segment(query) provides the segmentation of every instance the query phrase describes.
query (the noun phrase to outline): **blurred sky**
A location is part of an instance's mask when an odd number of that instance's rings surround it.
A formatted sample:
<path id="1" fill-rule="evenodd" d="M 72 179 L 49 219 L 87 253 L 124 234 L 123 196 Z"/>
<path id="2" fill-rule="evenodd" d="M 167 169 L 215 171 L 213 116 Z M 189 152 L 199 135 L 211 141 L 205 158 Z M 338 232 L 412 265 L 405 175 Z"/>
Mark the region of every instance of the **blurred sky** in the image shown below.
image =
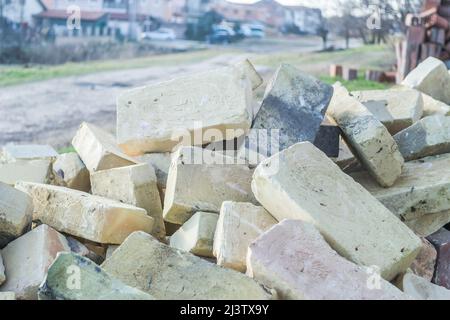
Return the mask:
<path id="1" fill-rule="evenodd" d="M 320 8 L 323 10 L 325 15 L 329 15 L 330 14 L 334 11 L 333 8 L 333 0 L 278 0 L 278 2 L 279 2 L 286 5 L 302 5 L 310 7 Z M 252 0 L 227 0 L 231 2 L 244 3 L 253 3 L 258 1 Z"/>

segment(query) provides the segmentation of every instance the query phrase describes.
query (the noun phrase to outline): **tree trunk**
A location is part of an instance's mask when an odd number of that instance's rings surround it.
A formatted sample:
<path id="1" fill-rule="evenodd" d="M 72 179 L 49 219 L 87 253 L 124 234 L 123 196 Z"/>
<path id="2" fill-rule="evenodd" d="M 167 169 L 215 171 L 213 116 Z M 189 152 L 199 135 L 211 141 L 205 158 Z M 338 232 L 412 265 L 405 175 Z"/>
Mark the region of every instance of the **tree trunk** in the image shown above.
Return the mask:
<path id="1" fill-rule="evenodd" d="M 363 40 L 363 42 L 365 45 L 368 44 L 367 38 L 365 34 L 363 29 L 361 28 L 359 28 L 358 31 L 362 40 Z"/>
<path id="2" fill-rule="evenodd" d="M 346 30 L 345 37 L 346 45 L 346 49 L 349 49 L 350 35 L 349 30 Z"/>

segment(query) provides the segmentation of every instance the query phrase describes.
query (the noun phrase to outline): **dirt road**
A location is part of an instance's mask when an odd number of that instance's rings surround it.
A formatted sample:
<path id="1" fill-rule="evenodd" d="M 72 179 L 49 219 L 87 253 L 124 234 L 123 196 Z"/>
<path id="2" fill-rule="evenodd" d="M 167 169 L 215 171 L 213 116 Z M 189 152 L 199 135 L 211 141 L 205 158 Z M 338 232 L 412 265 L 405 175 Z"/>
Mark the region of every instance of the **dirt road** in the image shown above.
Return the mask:
<path id="1" fill-rule="evenodd" d="M 99 73 L 89 75 L 56 79 L 3 88 L 0 88 L 0 146 L 9 143 L 47 143 L 57 148 L 65 146 L 69 144 L 79 124 L 84 121 L 92 122 L 114 133 L 115 121 L 115 99 L 120 93 L 128 88 L 142 85 L 196 71 L 205 70 L 213 67 L 222 66 L 237 58 L 236 56 L 223 55 L 203 62 L 185 66 L 177 66 L 160 68 L 136 69 L 121 71 Z"/>
<path id="2" fill-rule="evenodd" d="M 201 62 L 168 67 L 156 67 L 97 73 L 81 76 L 75 76 L 0 88 L 0 146 L 10 143 L 42 143 L 49 144 L 57 148 L 68 146 L 80 123 L 86 121 L 94 123 L 112 132 L 115 130 L 115 99 L 120 93 L 128 88 L 172 78 L 183 74 L 195 72 L 229 64 L 230 62 L 255 55 L 254 50 L 247 50 L 242 54 L 224 54 Z M 291 43 L 292 48 L 287 48 L 286 43 L 272 42 L 267 42 L 263 51 L 277 48 L 277 51 L 295 49 L 301 52 L 310 52 L 318 49 L 321 43 L 316 40 L 308 43 L 300 50 Z M 248 44 L 246 48 L 255 48 L 255 44 Z M 261 41 L 256 43 L 262 45 Z"/>

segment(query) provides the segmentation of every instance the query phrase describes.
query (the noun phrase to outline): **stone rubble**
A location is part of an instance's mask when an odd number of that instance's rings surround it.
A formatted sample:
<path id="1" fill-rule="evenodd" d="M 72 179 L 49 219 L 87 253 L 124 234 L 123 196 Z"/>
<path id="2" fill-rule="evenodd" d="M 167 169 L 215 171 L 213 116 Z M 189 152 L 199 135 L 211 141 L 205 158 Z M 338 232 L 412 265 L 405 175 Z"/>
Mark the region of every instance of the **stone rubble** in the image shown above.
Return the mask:
<path id="1" fill-rule="evenodd" d="M 11 301 L 16 300 L 16 296 L 14 292 L 0 292 L 0 301 Z"/>
<path id="2" fill-rule="evenodd" d="M 89 250 L 90 254 L 89 254 L 92 258 L 91 260 L 95 261 L 98 260 L 100 265 L 106 258 L 107 250 L 109 246 L 112 246 L 109 244 L 103 244 L 80 238 L 78 238 L 78 242 L 79 241 Z"/>
<path id="3" fill-rule="evenodd" d="M 120 167 L 132 165 L 137 163 L 135 160 L 123 153 L 117 145 L 115 137 L 111 134 L 91 124 L 85 122 L 81 124 L 75 136 L 72 141 L 72 144 L 79 156 L 87 168 L 91 173 L 97 171 Z"/>
<path id="4" fill-rule="evenodd" d="M 339 83 L 334 85 L 334 93 L 329 107 L 328 112 L 334 119 L 342 130 L 346 140 L 355 152 L 355 154 L 381 186 L 386 187 L 392 186 L 400 175 L 402 171 L 404 160 L 394 140 L 384 125 L 360 102 L 354 97 L 350 95 L 346 88 Z"/>
<path id="5" fill-rule="evenodd" d="M 433 116 L 426 117 L 413 125 L 397 133 L 394 137 L 399 149 L 406 161 L 415 160 L 429 156 L 447 153 L 450 153 L 450 116 L 435 115 Z"/>
<path id="6" fill-rule="evenodd" d="M 403 277 L 403 291 L 408 295 L 418 300 L 450 300 L 450 290 L 440 286 L 431 283 L 425 279 L 419 276 L 409 273 Z"/>
<path id="7" fill-rule="evenodd" d="M 0 163 L 0 182 L 2 182 L 13 186 L 19 181 L 25 181 L 39 183 L 50 183 L 50 174 L 52 161 L 48 159 L 40 159 L 38 160 L 19 160 L 14 162 L 6 163 Z"/>
<path id="8" fill-rule="evenodd" d="M 381 122 L 383 123 L 391 134 L 395 134 L 419 121 L 423 114 L 423 99 L 421 93 L 415 90 L 368 90 L 366 91 L 357 91 L 350 93 L 356 98 L 365 105 L 370 112 Z"/>
<path id="9" fill-rule="evenodd" d="M 146 163 L 154 168 L 157 179 L 157 183 L 161 194 L 162 199 L 164 199 L 163 194 L 166 188 L 168 174 L 170 166 L 171 160 L 171 153 L 153 153 L 149 154 L 145 154 L 140 156 L 135 157 L 139 163 Z"/>
<path id="10" fill-rule="evenodd" d="M 250 129 L 252 122 L 252 110 L 251 106 L 254 84 L 254 75 L 247 72 L 254 67 L 244 67 L 237 65 L 218 69 L 179 78 L 153 85 L 132 89 L 119 96 L 117 100 L 117 142 L 125 153 L 135 156 L 147 153 L 170 152 L 179 144 L 180 139 L 187 140 L 199 146 L 212 142 L 211 138 L 201 134 L 203 130 L 210 129 L 225 137 L 227 128 L 236 130 L 232 138 L 243 135 Z"/>
<path id="11" fill-rule="evenodd" d="M 108 273 L 128 285 L 149 293 L 157 299 L 177 299 L 181 300 L 192 299 L 199 299 L 226 300 L 230 299 L 243 300 L 264 300 L 272 298 L 272 294 L 267 291 L 253 280 L 240 273 L 222 268 L 184 251 L 172 248 L 159 242 L 151 236 L 142 232 L 135 232 L 127 238 L 123 244 L 102 264 L 102 268 Z"/>
<path id="12" fill-rule="evenodd" d="M 253 172 L 247 165 L 239 165 L 234 163 L 234 159 L 224 156 L 220 153 L 217 153 L 195 147 L 182 147 L 174 154 L 168 176 L 164 205 L 164 217 L 165 221 L 176 224 L 182 224 L 188 220 L 195 212 L 202 211 L 219 213 L 222 203 L 228 200 L 233 201 L 257 203 L 253 195 L 251 188 L 251 183 Z M 197 164 L 197 160 L 203 161 L 206 163 Z M 226 164 L 227 160 L 231 160 L 231 164 Z"/>
<path id="13" fill-rule="evenodd" d="M 96 242 L 108 244 L 120 244 L 132 232 L 141 230 L 148 232 L 152 231 L 154 219 L 147 215 L 146 210 L 109 199 L 62 187 L 39 184 L 20 182 L 15 186 L 20 190 L 26 192 L 32 197 L 34 205 L 33 219 L 49 225 L 59 231 L 62 232 Z"/>
<path id="14" fill-rule="evenodd" d="M 162 207 L 160 195 L 157 186 L 157 180 L 155 170 L 147 164 L 139 164 L 131 166 L 123 167 L 100 171 L 91 174 L 92 194 L 111 199 L 137 207 L 145 209 L 148 215 L 154 219 L 154 226 L 152 232 L 153 236 L 163 239 L 165 236 L 165 228 L 162 213 Z"/>
<path id="15" fill-rule="evenodd" d="M 359 162 L 356 157 L 355 157 L 347 144 L 341 136 L 341 138 L 339 142 L 339 153 L 337 157 L 331 157 L 332 161 L 334 162 L 345 172 L 359 166 Z"/>
<path id="16" fill-rule="evenodd" d="M 0 182 L 0 248 L 2 248 L 15 239 L 27 232 L 31 224 L 33 211 L 33 202 L 31 197 L 25 193 L 10 186 Z"/>
<path id="17" fill-rule="evenodd" d="M 264 79 L 271 79 L 261 102 L 263 78 L 250 61 L 244 60 L 228 66 L 130 90 L 126 89 L 117 99 L 117 131 L 116 136 L 86 122 L 81 124 L 72 141 L 75 152 L 60 155 L 49 145 L 6 145 L 0 151 L 0 300 L 146 300 L 161 299 L 165 300 L 370 299 L 450 299 L 450 124 L 450 75 L 440 61 L 430 57 L 408 76 L 402 86 L 386 90 L 357 91 L 351 94 L 340 83 L 330 86 L 288 64 L 282 64 L 273 76 L 272 70 L 264 69 Z M 344 70 L 345 76 L 354 76 L 358 70 Z M 76 273 L 84 280 L 77 282 Z"/>
<path id="18" fill-rule="evenodd" d="M 170 246 L 194 254 L 194 255 L 213 258 L 213 248 L 214 236 L 218 219 L 220 218 L 216 213 L 202 212 L 197 212 L 174 233 L 170 238 Z"/>
<path id="19" fill-rule="evenodd" d="M 339 157 L 341 136 L 341 131 L 336 122 L 328 116 L 326 115 L 318 131 L 314 141 L 314 145 L 322 151 L 329 157 Z"/>
<path id="20" fill-rule="evenodd" d="M 427 214 L 418 218 L 404 221 L 407 226 L 411 229 L 418 235 L 422 237 L 427 237 L 434 233 L 438 231 L 444 226 L 450 224 L 450 210 L 440 212 Z"/>
<path id="21" fill-rule="evenodd" d="M 390 188 L 382 188 L 372 179 L 367 172 L 352 173 L 351 176 L 393 213 L 404 221 L 417 219 L 429 214 L 438 213 L 450 210 L 450 172 L 448 169 L 450 165 L 450 154 L 445 154 L 426 158 L 415 161 L 407 162 L 404 167 L 402 174 L 396 183 Z"/>
<path id="22" fill-rule="evenodd" d="M 43 159 L 52 160 L 56 158 L 58 154 L 51 146 L 45 145 L 8 145 L 3 147 L 2 154 L 4 159 L 8 162 L 13 162 L 23 160 L 34 160 Z"/>
<path id="23" fill-rule="evenodd" d="M 435 99 L 447 104 L 450 104 L 450 76 L 444 63 L 440 60 L 433 57 L 430 57 L 425 60 L 405 78 L 402 84 L 407 87 L 415 89 L 428 95 Z"/>
<path id="24" fill-rule="evenodd" d="M 249 247 L 247 263 L 248 269 L 247 273 L 253 278 L 266 286 L 276 289 L 279 296 L 284 299 L 293 300 L 349 300 L 353 299 L 362 300 L 404 300 L 409 298 L 387 281 L 380 279 L 380 288 L 371 288 L 368 284 L 370 280 L 370 270 L 352 263 L 339 255 L 329 246 L 317 229 L 311 224 L 297 220 L 284 220 L 259 237 Z"/>
<path id="25" fill-rule="evenodd" d="M 261 108 L 257 114 L 252 127 L 253 129 L 276 130 L 280 130 L 279 143 L 280 150 L 285 149 L 298 142 L 307 141 L 314 142 L 323 120 L 333 94 L 333 88 L 329 85 L 325 84 L 311 76 L 300 71 L 296 68 L 290 65 L 282 64 L 275 73 L 267 88 Z"/>
<path id="26" fill-rule="evenodd" d="M 226 201 L 222 205 L 214 239 L 214 255 L 217 259 L 217 264 L 221 266 L 236 270 L 242 272 L 246 272 L 246 264 L 247 250 L 250 244 L 259 236 L 278 222 L 262 207 L 258 207 L 250 203 L 241 203 Z"/>
<path id="27" fill-rule="evenodd" d="M 70 248 L 66 239 L 64 236 L 49 226 L 43 224 L 8 244 L 1 252 L 4 260 L 6 276 L 6 281 L 0 288 L 0 292 L 15 292 L 17 299 L 28 300 L 37 299 L 38 288 L 44 279 L 48 269 L 55 258 L 58 252 L 70 252 Z"/>
<path id="28" fill-rule="evenodd" d="M 423 100 L 424 104 L 423 113 L 423 117 L 425 117 L 435 115 L 439 115 L 450 116 L 450 105 L 444 103 L 438 100 L 437 100 L 426 94 L 422 93 Z"/>
<path id="29" fill-rule="evenodd" d="M 433 279 L 433 283 L 446 288 L 450 290 L 450 232 L 444 228 L 426 238 L 434 246 L 437 251 L 437 260 Z"/>
<path id="30" fill-rule="evenodd" d="M 422 246 L 420 251 L 416 258 L 411 265 L 411 271 L 415 274 L 431 282 L 433 278 L 435 270 L 437 258 L 437 252 L 433 245 L 429 241 L 424 238 L 421 238 L 422 242 Z"/>
<path id="31" fill-rule="evenodd" d="M 88 170 L 80 158 L 77 153 L 74 152 L 58 155 L 53 165 L 53 170 L 56 182 L 58 185 L 85 192 L 89 192 L 91 188 L 90 178 L 90 174 Z M 36 182 L 24 179 L 21 181 Z"/>
<path id="32" fill-rule="evenodd" d="M 153 300 L 153 297 L 137 289 L 128 286 L 113 278 L 100 268 L 93 262 L 86 258 L 72 253 L 60 252 L 48 270 L 47 274 L 38 291 L 39 300 Z M 74 270 L 77 270 L 80 280 L 71 280 L 74 274 Z M 73 284 L 72 288 L 66 284 Z"/>
<path id="33" fill-rule="evenodd" d="M 5 274 L 5 269 L 3 264 L 3 260 L 1 255 L 1 251 L 0 253 L 0 285 L 4 283 L 6 279 Z"/>
<path id="34" fill-rule="evenodd" d="M 82 242 L 71 236 L 66 237 L 67 241 L 72 253 L 85 257 L 93 261 L 98 264 L 101 264 L 105 259 L 105 257 L 96 250 L 92 250 L 92 247 L 90 248 L 84 244 Z"/>
<path id="35" fill-rule="evenodd" d="M 310 143 L 299 143 L 289 148 L 261 163 L 255 172 L 252 184 L 252 188 L 258 201 L 279 221 L 286 219 L 297 219 L 313 222 L 329 243 L 338 253 L 357 264 L 368 266 L 378 266 L 384 279 L 390 280 L 408 268 L 418 253 L 421 244 L 419 238 L 366 190 L 341 171 L 329 158 Z"/>

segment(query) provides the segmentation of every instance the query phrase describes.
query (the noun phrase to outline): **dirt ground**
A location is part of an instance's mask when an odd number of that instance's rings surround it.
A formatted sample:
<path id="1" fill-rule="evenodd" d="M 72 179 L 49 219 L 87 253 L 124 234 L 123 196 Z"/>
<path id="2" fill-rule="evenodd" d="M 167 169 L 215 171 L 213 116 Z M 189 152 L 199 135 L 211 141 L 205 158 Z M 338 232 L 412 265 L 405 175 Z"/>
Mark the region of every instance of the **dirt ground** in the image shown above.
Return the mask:
<path id="1" fill-rule="evenodd" d="M 314 51 L 320 48 L 321 42 L 317 40 L 311 40 L 303 47 L 294 46 L 285 48 L 275 41 L 248 45 L 238 45 L 237 49 L 249 49 L 237 54 L 222 54 L 199 63 L 145 68 L 98 73 L 81 76 L 67 77 L 0 88 L 0 146 L 10 143 L 40 143 L 49 144 L 57 148 L 68 146 L 80 123 L 86 121 L 94 123 L 112 132 L 115 130 L 115 99 L 120 93 L 129 88 L 172 78 L 181 75 L 226 65 L 233 61 L 259 54 L 254 52 L 263 51 L 272 53 L 296 50 L 300 53 Z"/>

